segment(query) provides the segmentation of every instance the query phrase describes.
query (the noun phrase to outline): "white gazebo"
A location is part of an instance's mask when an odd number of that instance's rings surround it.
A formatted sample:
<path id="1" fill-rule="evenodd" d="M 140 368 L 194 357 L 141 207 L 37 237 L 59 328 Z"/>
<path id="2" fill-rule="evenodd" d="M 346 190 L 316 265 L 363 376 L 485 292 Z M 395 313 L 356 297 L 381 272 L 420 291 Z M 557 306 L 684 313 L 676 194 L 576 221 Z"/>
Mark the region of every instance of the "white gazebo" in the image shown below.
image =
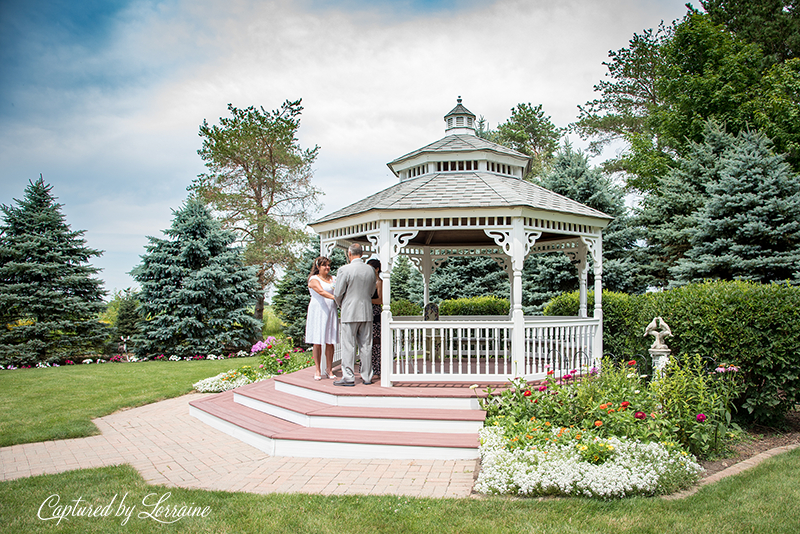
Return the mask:
<path id="1" fill-rule="evenodd" d="M 602 354 L 602 231 L 613 218 L 601 212 L 522 179 L 531 165 L 529 156 L 475 136 L 475 115 L 464 107 L 459 96 L 458 103 L 445 117 L 445 137 L 387 163 L 400 183 L 325 216 L 310 225 L 321 237 L 321 254 L 329 257 L 334 247 L 346 248 L 353 242 L 361 243 L 368 255 L 381 259 L 383 287 L 381 385 L 387 388 L 395 382 L 497 382 L 520 376 L 529 380 L 542 379 L 550 369 L 566 372 L 579 367 L 597 365 Z M 508 274 L 511 284 L 509 317 L 441 317 L 439 321 L 423 321 L 415 317 L 392 317 L 389 304 L 391 270 L 396 256 L 405 254 L 423 275 L 426 305 L 431 274 L 448 256 L 491 256 Z M 580 283 L 580 309 L 578 317 L 524 316 L 522 304 L 522 271 L 527 254 L 564 253 L 570 257 Z M 587 313 L 587 259 L 590 254 L 593 261 L 595 298 L 592 318 Z"/>

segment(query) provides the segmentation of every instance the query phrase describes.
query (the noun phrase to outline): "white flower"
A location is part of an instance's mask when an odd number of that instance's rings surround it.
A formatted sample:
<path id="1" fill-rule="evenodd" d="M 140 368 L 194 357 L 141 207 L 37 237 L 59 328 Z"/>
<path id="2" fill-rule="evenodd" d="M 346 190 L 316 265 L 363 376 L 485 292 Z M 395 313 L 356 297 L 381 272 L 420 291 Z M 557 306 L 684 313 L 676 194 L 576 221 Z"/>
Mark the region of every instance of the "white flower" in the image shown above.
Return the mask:
<path id="1" fill-rule="evenodd" d="M 639 394 L 640 392 L 640 390 L 636 390 L 635 389 L 634 394 Z"/>
<path id="2" fill-rule="evenodd" d="M 480 386 L 478 384 L 474 384 L 470 386 L 469 385 L 469 389 L 474 390 Z"/>
<path id="3" fill-rule="evenodd" d="M 91 359 L 85 359 L 81 362 L 84 364 L 89 364 L 93 363 L 93 360 Z"/>

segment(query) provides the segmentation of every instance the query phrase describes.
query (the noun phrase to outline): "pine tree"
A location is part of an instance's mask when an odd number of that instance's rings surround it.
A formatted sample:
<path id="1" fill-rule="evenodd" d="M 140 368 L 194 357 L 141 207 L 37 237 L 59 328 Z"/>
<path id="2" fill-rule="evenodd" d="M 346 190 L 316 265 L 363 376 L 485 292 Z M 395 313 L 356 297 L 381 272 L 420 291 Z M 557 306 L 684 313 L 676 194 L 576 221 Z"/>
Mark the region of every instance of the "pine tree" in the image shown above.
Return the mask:
<path id="1" fill-rule="evenodd" d="M 83 237 L 84 231 L 72 231 L 51 193 L 52 187 L 40 177 L 35 183 L 30 181 L 22 201 L 15 199 L 16 206 L 1 205 L 4 218 L 0 231 L 0 340 L 0 364 L 33 365 L 39 362 L 57 362 L 99 351 L 108 334 L 107 328 L 98 321 L 98 314 L 103 308 L 102 281 L 92 277 L 100 270 L 88 264 L 90 258 L 101 255 L 101 251 L 88 248 Z"/>
<path id="2" fill-rule="evenodd" d="M 138 296 L 138 292 L 132 292 L 129 288 L 123 295 L 118 309 L 115 333 L 116 341 L 122 342 L 126 338 L 133 338 L 139 331 L 139 325 L 140 319 L 138 311 L 139 303 Z M 131 350 L 135 344 L 129 339 L 126 343 L 126 349 Z"/>
<path id="3" fill-rule="evenodd" d="M 308 277 L 315 258 L 319 257 L 320 244 L 319 237 L 315 237 L 304 251 L 300 260 L 294 263 L 293 267 L 287 270 L 277 285 L 276 293 L 273 299 L 273 306 L 283 325 L 282 330 L 287 336 L 291 337 L 296 346 L 303 345 L 305 340 L 305 331 L 308 305 L 311 298 L 308 287 Z M 334 249 L 331 259 L 331 273 L 335 276 L 337 269 L 346 263 L 345 253 L 339 249 Z"/>
<path id="4" fill-rule="evenodd" d="M 556 154 L 551 170 L 540 180 L 540 185 L 552 191 L 610 215 L 616 217 L 603 232 L 603 287 L 616 291 L 635 292 L 643 291 L 645 287 L 638 265 L 633 259 L 636 248 L 635 244 L 639 233 L 625 207 L 622 189 L 614 184 L 597 168 L 590 167 L 586 155 L 567 144 Z M 579 281 L 577 270 L 565 254 L 531 254 L 526 260 L 523 273 L 523 304 L 533 311 L 539 311 L 545 303 L 562 292 L 577 290 Z"/>
<path id="5" fill-rule="evenodd" d="M 668 286 L 671 276 L 669 272 L 690 248 L 690 234 L 696 225 L 695 214 L 706 202 L 706 184 L 717 180 L 721 155 L 734 141 L 734 137 L 728 133 L 717 122 L 709 121 L 705 124 L 704 143 L 690 143 L 686 157 L 680 159 L 676 167 L 663 179 L 660 189 L 645 199 L 638 217 L 638 223 L 647 230 L 645 236 L 647 247 L 639 252 L 639 261 L 646 273 L 649 285 L 657 287 Z"/>
<path id="6" fill-rule="evenodd" d="M 715 180 L 708 181 L 705 186 L 707 198 L 693 216 L 696 223 L 689 231 L 690 248 L 670 271 L 677 281 L 684 283 L 710 278 L 727 280 L 740 279 L 765 283 L 790 280 L 800 281 L 800 176 L 793 173 L 783 157 L 772 152 L 770 139 L 758 132 L 741 132 L 734 138 L 729 138 L 729 143 L 719 159 L 718 174 Z"/>
<path id="7" fill-rule="evenodd" d="M 232 233 L 224 230 L 200 201 L 190 198 L 174 216 L 172 227 L 164 232 L 168 239 L 150 237 L 142 263 L 130 272 L 140 285 L 141 316 L 140 333 L 134 337 L 136 354 L 147 356 L 162 353 L 181 357 L 241 349 L 251 344 L 260 337 L 261 322 L 255 319 L 252 312 L 261 290 L 254 268 L 244 266 L 239 249 L 231 247 L 235 239 Z"/>

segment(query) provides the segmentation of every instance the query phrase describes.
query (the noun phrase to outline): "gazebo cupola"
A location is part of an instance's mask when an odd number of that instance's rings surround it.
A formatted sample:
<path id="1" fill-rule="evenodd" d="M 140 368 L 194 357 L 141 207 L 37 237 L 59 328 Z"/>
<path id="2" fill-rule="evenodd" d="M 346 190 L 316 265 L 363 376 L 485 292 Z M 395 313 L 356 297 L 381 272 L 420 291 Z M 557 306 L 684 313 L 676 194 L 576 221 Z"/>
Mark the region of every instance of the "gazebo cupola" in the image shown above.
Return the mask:
<path id="1" fill-rule="evenodd" d="M 457 105 L 443 118 L 446 124 L 445 133 L 449 135 L 460 134 L 475 135 L 475 115 L 462 105 L 462 99 L 460 95 L 457 100 Z"/>

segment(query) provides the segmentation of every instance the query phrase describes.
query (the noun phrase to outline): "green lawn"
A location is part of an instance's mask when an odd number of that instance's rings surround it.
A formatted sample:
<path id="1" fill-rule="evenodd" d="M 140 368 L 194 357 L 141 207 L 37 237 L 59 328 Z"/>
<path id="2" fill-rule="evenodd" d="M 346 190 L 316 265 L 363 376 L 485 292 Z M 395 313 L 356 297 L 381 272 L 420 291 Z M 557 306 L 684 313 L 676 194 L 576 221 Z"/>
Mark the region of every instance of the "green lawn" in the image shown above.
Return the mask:
<path id="1" fill-rule="evenodd" d="M 0 482 L 0 533 L 74 532 L 79 533 L 139 532 L 232 533 L 395 533 L 654 533 L 800 533 L 800 448 L 767 461 L 757 467 L 700 490 L 695 496 L 680 500 L 636 498 L 609 502 L 585 499 L 520 499 L 496 497 L 480 499 L 422 499 L 381 496 L 327 497 L 297 494 L 256 495 L 149 486 L 132 467 L 124 466 L 70 472 Z M 89 420 L 127 406 L 135 406 L 187 392 L 194 381 L 256 360 L 250 358 L 223 361 L 149 362 L 138 364 L 109 364 L 0 372 L 2 435 L 3 444 L 88 434 L 95 431 Z M 170 492 L 165 504 L 171 509 L 185 505 L 209 509 L 207 517 L 187 517 L 166 525 L 137 513 L 154 511 L 148 504 Z M 48 520 L 56 511 L 44 502 L 72 507 L 77 499 L 96 507 L 108 505 L 117 496 L 106 517 L 100 507 L 100 517 L 67 517 L 56 526 L 57 519 Z M 115 514 L 125 493 L 127 506 L 137 506 L 125 526 Z"/>
<path id="2" fill-rule="evenodd" d="M 192 390 L 192 384 L 200 380 L 243 365 L 255 365 L 257 357 L 222 360 L 166 362 L 114 363 L 66 366 L 52 368 L 0 371 L 0 446 L 67 438 L 83 437 L 99 433 L 91 419 L 110 414 L 122 408 L 138 406 L 182 395 Z"/>
<path id="3" fill-rule="evenodd" d="M 746 472 L 702 489 L 695 496 L 673 501 L 656 498 L 638 498 L 609 502 L 581 499 L 419 499 L 403 497 L 371 496 L 328 497 L 298 494 L 262 495 L 203 491 L 147 485 L 134 469 L 126 466 L 79 471 L 0 482 L 0 531 L 11 533 L 107 533 L 111 532 L 248 533 L 452 533 L 569 533 L 738 534 L 748 532 L 776 534 L 800 532 L 800 449 L 774 458 Z M 51 495 L 57 495 L 62 506 L 79 497 L 91 505 L 105 507 L 117 495 L 108 517 L 71 517 L 56 525 L 57 519 L 45 521 L 36 516 L 53 517 L 54 510 L 43 503 Z M 185 517 L 172 524 L 159 524 L 148 516 L 138 517 L 139 512 L 153 512 L 153 508 L 144 506 L 168 492 L 172 493 L 163 504 L 171 507 L 186 505 L 209 509 L 206 517 Z M 126 525 L 121 525 L 125 515 L 114 516 L 121 498 L 127 493 L 126 505 L 137 506 Z"/>

